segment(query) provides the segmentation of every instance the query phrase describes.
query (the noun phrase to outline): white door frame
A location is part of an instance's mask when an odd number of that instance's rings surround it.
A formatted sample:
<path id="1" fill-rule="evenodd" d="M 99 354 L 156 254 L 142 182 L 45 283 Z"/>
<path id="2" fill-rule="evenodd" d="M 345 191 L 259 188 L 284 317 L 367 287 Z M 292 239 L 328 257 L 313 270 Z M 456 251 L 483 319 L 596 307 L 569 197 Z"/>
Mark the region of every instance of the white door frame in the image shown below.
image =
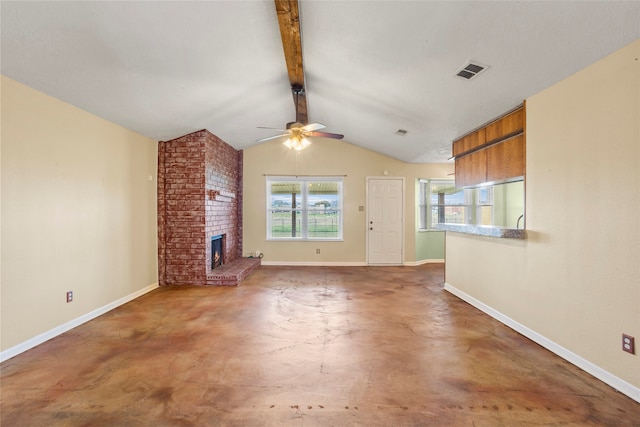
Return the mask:
<path id="1" fill-rule="evenodd" d="M 405 253 L 404 242 L 404 236 L 405 232 L 404 228 L 405 210 L 405 177 L 375 176 L 366 176 L 366 219 L 365 224 L 366 242 L 365 240 L 366 248 L 366 261 L 367 265 L 375 265 L 380 266 L 385 264 L 370 264 L 369 247 L 369 229 L 370 225 L 369 212 L 369 186 L 371 180 L 401 180 L 402 185 L 401 212 L 401 224 L 402 232 L 400 233 L 401 257 L 401 263 L 386 264 L 389 265 L 404 265 L 404 257 Z"/>

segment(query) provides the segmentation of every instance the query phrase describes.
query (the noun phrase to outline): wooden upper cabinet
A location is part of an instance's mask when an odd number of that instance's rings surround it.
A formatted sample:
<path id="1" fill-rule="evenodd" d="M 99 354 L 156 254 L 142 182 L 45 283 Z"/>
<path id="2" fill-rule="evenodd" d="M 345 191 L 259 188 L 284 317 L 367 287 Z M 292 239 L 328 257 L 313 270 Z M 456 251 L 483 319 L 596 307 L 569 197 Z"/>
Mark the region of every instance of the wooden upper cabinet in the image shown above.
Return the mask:
<path id="1" fill-rule="evenodd" d="M 525 117 L 524 107 L 517 110 L 486 126 L 486 141 L 489 142 L 507 137 L 524 131 Z"/>
<path id="2" fill-rule="evenodd" d="M 479 129 L 470 133 L 459 139 L 454 141 L 452 147 L 452 155 L 456 157 L 467 154 L 475 150 L 480 149 L 493 143 L 520 133 L 524 132 L 525 124 L 525 109 L 522 107 Z"/>
<path id="3" fill-rule="evenodd" d="M 453 142 L 453 156 L 455 157 L 461 154 L 469 151 L 485 144 L 486 142 L 485 132 L 485 128 L 482 128 L 473 132 L 458 140 Z"/>
<path id="4" fill-rule="evenodd" d="M 455 179 L 456 187 L 467 187 L 476 185 L 487 182 L 487 162 L 486 158 L 487 150 L 480 150 L 455 159 Z"/>
<path id="5" fill-rule="evenodd" d="M 486 159 L 487 165 L 486 182 L 502 181 L 515 178 L 520 177 L 525 175 L 525 153 L 526 151 L 524 134 L 521 134 L 491 146 L 486 149 Z"/>
<path id="6" fill-rule="evenodd" d="M 497 183 L 524 177 L 526 166 L 525 106 L 524 106 L 453 142 L 452 151 L 455 158 L 455 177 L 457 187 L 470 187 L 489 182 Z"/>

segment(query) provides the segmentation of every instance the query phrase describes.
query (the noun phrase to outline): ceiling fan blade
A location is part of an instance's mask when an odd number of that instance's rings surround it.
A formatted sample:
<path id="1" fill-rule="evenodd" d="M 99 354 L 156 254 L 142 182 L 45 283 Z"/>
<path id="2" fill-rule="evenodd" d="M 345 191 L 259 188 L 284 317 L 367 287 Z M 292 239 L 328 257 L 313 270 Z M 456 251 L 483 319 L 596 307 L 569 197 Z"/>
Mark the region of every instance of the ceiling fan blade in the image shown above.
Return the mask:
<path id="1" fill-rule="evenodd" d="M 256 128 L 260 129 L 264 129 L 275 130 L 283 132 L 287 132 L 287 129 L 276 128 L 270 127 L 257 126 Z"/>
<path id="2" fill-rule="evenodd" d="M 322 124 L 318 123 L 311 123 L 302 127 L 303 130 L 307 132 L 315 131 L 321 129 L 325 128 L 326 126 Z"/>
<path id="3" fill-rule="evenodd" d="M 258 142 L 263 142 L 279 138 L 287 136 L 289 136 L 289 134 L 285 134 L 278 135 L 270 137 L 264 138 L 255 141 Z"/>
<path id="4" fill-rule="evenodd" d="M 340 134 L 321 132 L 312 131 L 305 134 L 308 136 L 315 137 L 320 137 L 336 139 L 343 139 L 344 135 Z"/>

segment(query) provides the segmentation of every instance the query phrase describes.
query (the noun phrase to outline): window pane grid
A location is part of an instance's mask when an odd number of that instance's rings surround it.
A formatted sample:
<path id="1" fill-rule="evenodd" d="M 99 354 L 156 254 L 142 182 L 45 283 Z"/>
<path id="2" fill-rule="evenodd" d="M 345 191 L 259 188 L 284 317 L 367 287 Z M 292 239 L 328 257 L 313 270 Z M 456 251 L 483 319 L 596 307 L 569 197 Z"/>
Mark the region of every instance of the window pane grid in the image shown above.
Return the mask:
<path id="1" fill-rule="evenodd" d="M 512 228 L 520 228 L 525 211 L 524 188 L 524 181 L 520 181 L 482 186 L 470 189 L 456 189 L 454 180 L 444 179 L 420 179 L 418 183 L 420 192 L 416 198 L 416 219 L 419 231 L 439 229 L 438 223 L 467 224 L 471 225 Z M 460 207 L 463 209 L 453 209 L 453 207 Z"/>
<path id="2" fill-rule="evenodd" d="M 279 209 L 281 210 L 272 210 L 270 217 L 271 218 L 270 227 L 272 237 L 292 237 L 301 235 L 301 217 L 302 213 L 299 211 Z"/>
<path id="3" fill-rule="evenodd" d="M 456 189 L 454 181 L 450 180 L 432 180 L 429 184 L 429 195 L 428 199 L 430 203 L 430 228 L 435 228 L 436 224 L 441 223 L 449 223 L 462 224 L 467 222 L 469 217 L 469 196 L 468 191 Z"/>
<path id="4" fill-rule="evenodd" d="M 288 180 L 274 180 L 267 178 L 267 213 L 267 239 L 316 239 L 337 240 L 342 238 L 342 178 L 331 179 L 321 178 L 317 180 L 313 178 Z"/>
<path id="5" fill-rule="evenodd" d="M 322 212 L 314 211 L 309 211 L 308 224 L 308 236 L 311 238 L 336 238 L 339 232 L 340 218 L 340 212 L 336 210 L 331 211 L 326 211 Z"/>
<path id="6" fill-rule="evenodd" d="M 444 223 L 463 224 L 467 222 L 466 220 L 468 213 L 469 206 L 461 205 L 452 206 L 444 205 L 431 205 L 431 225 L 433 229 L 439 223 Z"/>
<path id="7" fill-rule="evenodd" d="M 477 210 L 476 223 L 482 225 L 493 225 L 494 221 L 493 220 L 494 191 L 494 187 L 490 186 L 491 187 L 484 187 L 476 189 L 476 198 Z"/>

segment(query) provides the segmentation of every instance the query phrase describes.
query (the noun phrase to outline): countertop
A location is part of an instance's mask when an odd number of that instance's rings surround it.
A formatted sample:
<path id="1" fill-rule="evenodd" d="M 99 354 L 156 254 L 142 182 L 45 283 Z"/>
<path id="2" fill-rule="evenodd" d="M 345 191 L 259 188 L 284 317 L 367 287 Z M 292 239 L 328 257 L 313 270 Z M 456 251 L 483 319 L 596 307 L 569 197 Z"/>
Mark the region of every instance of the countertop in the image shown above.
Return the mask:
<path id="1" fill-rule="evenodd" d="M 447 231 L 498 238 L 519 239 L 526 239 L 526 231 L 522 229 L 517 229 L 494 226 L 486 226 L 466 224 L 460 224 L 443 223 L 435 225 L 437 230 Z"/>

